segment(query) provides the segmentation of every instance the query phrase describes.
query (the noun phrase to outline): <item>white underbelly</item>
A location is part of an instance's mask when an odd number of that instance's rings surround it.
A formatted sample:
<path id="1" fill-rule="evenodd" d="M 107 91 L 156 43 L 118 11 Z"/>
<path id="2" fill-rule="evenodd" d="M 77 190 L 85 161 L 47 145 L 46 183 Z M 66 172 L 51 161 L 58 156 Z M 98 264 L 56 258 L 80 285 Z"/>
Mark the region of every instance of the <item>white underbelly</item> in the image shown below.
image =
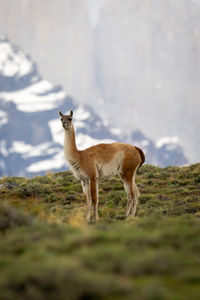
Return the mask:
<path id="1" fill-rule="evenodd" d="M 106 164 L 101 164 L 97 163 L 97 171 L 98 175 L 96 175 L 100 178 L 104 178 L 117 175 L 121 173 L 121 161 L 119 160 L 114 160 Z"/>

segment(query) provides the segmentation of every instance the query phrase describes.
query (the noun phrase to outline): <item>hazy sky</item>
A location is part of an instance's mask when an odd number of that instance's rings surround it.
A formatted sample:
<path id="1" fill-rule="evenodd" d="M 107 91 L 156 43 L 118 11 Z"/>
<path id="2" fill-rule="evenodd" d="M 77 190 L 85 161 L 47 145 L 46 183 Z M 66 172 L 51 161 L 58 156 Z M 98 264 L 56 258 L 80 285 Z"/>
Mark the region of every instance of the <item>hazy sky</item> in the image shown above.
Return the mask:
<path id="1" fill-rule="evenodd" d="M 90 19 L 92 26 L 95 26 L 97 24 L 99 16 L 99 13 L 104 4 L 106 0 L 86 0 L 88 6 Z"/>

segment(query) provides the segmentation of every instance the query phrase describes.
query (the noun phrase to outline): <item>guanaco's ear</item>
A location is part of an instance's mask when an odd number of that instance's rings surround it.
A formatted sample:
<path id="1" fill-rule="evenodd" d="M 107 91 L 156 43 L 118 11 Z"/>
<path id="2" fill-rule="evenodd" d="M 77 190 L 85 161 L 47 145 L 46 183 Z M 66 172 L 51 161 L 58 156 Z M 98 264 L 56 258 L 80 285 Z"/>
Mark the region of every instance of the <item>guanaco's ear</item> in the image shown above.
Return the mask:
<path id="1" fill-rule="evenodd" d="M 63 117 L 63 115 L 61 111 L 59 111 L 60 116 Z"/>
<path id="2" fill-rule="evenodd" d="M 73 115 L 73 111 L 71 109 L 70 114 L 72 118 Z"/>

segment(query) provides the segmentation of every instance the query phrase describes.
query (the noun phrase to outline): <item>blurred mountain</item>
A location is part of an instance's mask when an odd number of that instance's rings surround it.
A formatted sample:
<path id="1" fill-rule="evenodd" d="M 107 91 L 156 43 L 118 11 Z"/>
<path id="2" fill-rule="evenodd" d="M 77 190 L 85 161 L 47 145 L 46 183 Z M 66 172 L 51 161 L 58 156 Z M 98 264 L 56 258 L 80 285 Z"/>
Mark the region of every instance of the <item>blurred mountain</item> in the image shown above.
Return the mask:
<path id="1" fill-rule="evenodd" d="M 0 0 L 0 31 L 6 34 L 13 43 L 18 45 L 33 57 L 35 58 L 40 68 L 40 72 L 42 76 L 54 84 L 62 84 L 67 93 L 76 97 L 85 99 L 92 98 L 94 93 L 94 85 L 92 65 L 93 63 L 93 54 L 91 32 L 85 0 L 44 0 L 40 1 L 30 0 L 22 0 L 18 1 L 12 0 Z"/>
<path id="2" fill-rule="evenodd" d="M 74 120 L 76 132 L 77 145 L 79 149 L 83 149 L 98 143 L 104 142 L 121 141 L 127 142 L 138 145 L 145 151 L 147 157 L 146 161 L 163 166 L 170 164 L 185 164 L 186 160 L 180 147 L 177 140 L 165 140 L 160 142 L 160 145 L 156 145 L 139 131 L 132 132 L 132 135 L 126 135 L 117 128 L 109 125 L 88 106 L 78 105 L 78 101 L 66 95 L 60 86 L 54 86 L 39 75 L 36 65 L 29 56 L 17 47 L 12 45 L 6 38 L 1 37 L 0 42 L 0 176 L 4 175 L 29 176 L 36 174 L 43 174 L 49 170 L 57 171 L 66 169 L 66 165 L 63 152 L 63 129 L 59 120 L 58 109 L 64 113 L 72 109 L 74 110 Z"/>
<path id="3" fill-rule="evenodd" d="M 187 0 L 133 0 L 110 0 L 105 2 L 103 7 L 99 13 L 98 22 L 94 30 L 96 60 L 95 64 L 96 70 L 96 84 L 101 92 L 101 97 L 106 100 L 106 107 L 105 114 L 109 120 L 115 114 L 114 123 L 127 131 L 138 127 L 148 136 L 157 141 L 164 136 L 177 136 L 187 156 L 191 162 L 200 161 L 200 136 L 197 132 L 200 126 L 200 87 L 199 83 L 200 73 L 200 6 L 198 2 Z"/>
<path id="4" fill-rule="evenodd" d="M 78 105 L 72 97 L 66 96 L 64 92 L 60 86 L 54 86 L 39 75 L 36 64 L 22 50 L 15 46 L 11 45 L 7 39 L 2 37 L 0 40 L 0 176 L 10 174 L 20 176 L 38 174 L 43 174 L 47 171 L 54 170 L 62 170 L 66 169 L 66 165 L 63 153 L 63 129 L 59 118 L 58 109 L 64 113 L 72 109 L 74 110 L 75 122 L 77 134 L 77 144 L 79 148 L 84 148 L 100 142 L 109 142 L 115 140 L 115 135 L 104 125 L 102 120 L 88 107 Z"/>
<path id="5" fill-rule="evenodd" d="M 199 113 L 200 109 L 200 87 L 199 83 L 200 71 L 200 6 L 197 0 L 110 0 L 45 0 L 41 1 L 27 0 L 0 0 L 0 28 L 14 43 L 25 49 L 38 63 L 42 76 L 55 85 L 61 84 L 68 95 L 78 98 L 81 103 L 89 105 L 98 113 L 100 112 L 109 122 L 120 128 L 130 136 L 138 128 L 156 144 L 164 137 L 177 137 L 190 162 L 199 161 L 200 136 L 197 134 L 200 123 Z"/>

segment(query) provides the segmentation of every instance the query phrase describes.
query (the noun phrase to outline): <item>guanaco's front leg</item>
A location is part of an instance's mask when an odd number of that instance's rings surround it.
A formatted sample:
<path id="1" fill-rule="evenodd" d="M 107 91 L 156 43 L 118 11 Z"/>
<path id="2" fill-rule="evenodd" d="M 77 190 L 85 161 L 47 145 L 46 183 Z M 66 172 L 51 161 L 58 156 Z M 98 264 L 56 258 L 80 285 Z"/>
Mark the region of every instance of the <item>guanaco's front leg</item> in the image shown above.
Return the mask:
<path id="1" fill-rule="evenodd" d="M 87 213 L 86 217 L 87 221 L 90 221 L 91 207 L 91 202 L 92 204 L 91 198 L 90 185 L 89 180 L 84 180 L 86 181 L 81 181 L 82 189 L 86 199 L 87 203 Z"/>

